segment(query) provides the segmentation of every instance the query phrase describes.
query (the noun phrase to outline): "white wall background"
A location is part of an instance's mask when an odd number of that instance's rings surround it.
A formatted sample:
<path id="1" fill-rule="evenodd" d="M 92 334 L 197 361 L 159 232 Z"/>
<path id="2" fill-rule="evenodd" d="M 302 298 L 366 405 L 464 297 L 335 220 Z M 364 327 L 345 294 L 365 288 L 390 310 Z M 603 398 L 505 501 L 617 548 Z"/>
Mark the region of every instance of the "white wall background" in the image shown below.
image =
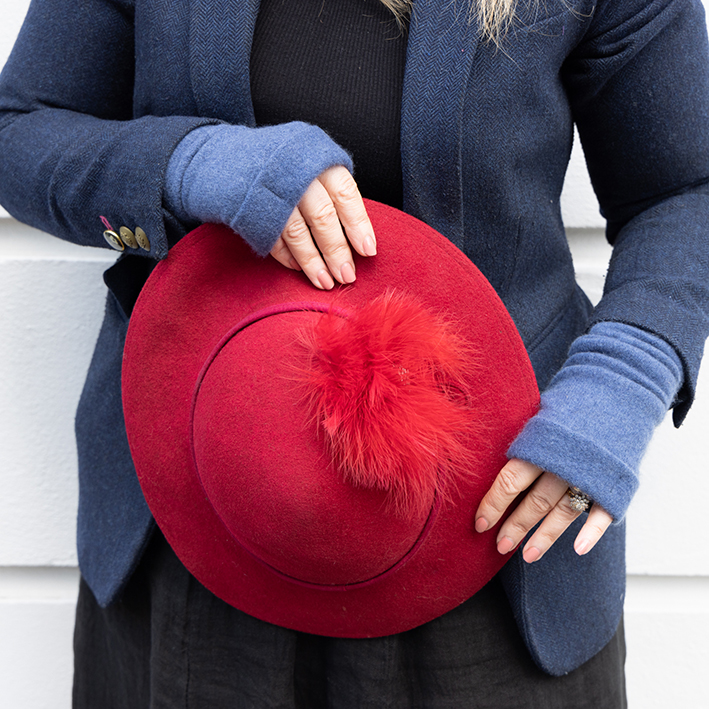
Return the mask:
<path id="1" fill-rule="evenodd" d="M 76 455 L 73 439 L 73 415 L 102 315 L 104 289 L 101 273 L 113 259 L 112 252 L 71 246 L 17 223 L 0 209 L 0 515 L 0 706 L 4 709 L 69 709 L 71 689 L 71 638 L 78 577 L 74 547 L 76 495 Z M 709 554 L 704 540 L 709 484 L 706 441 L 709 430 L 709 376 L 705 373 L 691 417 L 678 432 L 666 421 L 655 438 L 642 469 L 643 483 L 629 514 L 628 592 L 626 610 L 628 692 L 631 709 L 667 708 L 709 709 Z M 609 252 L 603 238 L 603 226 L 580 153 L 575 151 L 564 194 L 563 207 L 580 282 L 595 301 L 600 295 Z M 0 66 L 5 62 L 26 10 L 28 0 L 0 0 Z"/>

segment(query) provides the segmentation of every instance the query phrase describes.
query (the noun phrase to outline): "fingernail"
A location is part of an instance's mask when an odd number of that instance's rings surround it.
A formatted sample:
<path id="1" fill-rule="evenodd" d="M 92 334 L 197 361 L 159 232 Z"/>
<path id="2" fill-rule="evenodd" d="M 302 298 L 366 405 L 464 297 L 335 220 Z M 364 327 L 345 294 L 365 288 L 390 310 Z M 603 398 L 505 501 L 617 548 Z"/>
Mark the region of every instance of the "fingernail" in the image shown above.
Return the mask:
<path id="1" fill-rule="evenodd" d="M 476 520 L 475 525 L 475 530 L 480 533 L 481 533 L 487 530 L 489 526 L 487 520 L 483 517 L 481 517 Z"/>
<path id="2" fill-rule="evenodd" d="M 575 551 L 578 555 L 582 555 L 586 554 L 589 550 L 591 545 L 589 539 L 583 539 L 576 542 L 574 546 Z"/>
<path id="3" fill-rule="evenodd" d="M 334 286 L 334 282 L 332 278 L 328 272 L 324 270 L 319 271 L 317 275 L 317 279 L 323 289 L 328 290 L 332 289 Z"/>
<path id="4" fill-rule="evenodd" d="M 530 563 L 534 562 L 540 558 L 541 554 L 540 550 L 535 547 L 531 547 L 526 549 L 523 553 L 523 558 L 525 562 Z"/>
<path id="5" fill-rule="evenodd" d="M 512 539 L 506 536 L 498 541 L 497 547 L 497 551 L 501 554 L 507 554 L 513 549 L 515 545 Z"/>
<path id="6" fill-rule="evenodd" d="M 375 256 L 377 252 L 375 243 L 371 236 L 367 236 L 363 243 L 363 248 L 365 255 L 370 256 Z"/>
<path id="7" fill-rule="evenodd" d="M 354 282 L 356 278 L 354 270 L 352 265 L 348 261 L 342 265 L 340 272 L 342 280 L 346 283 L 350 283 Z"/>

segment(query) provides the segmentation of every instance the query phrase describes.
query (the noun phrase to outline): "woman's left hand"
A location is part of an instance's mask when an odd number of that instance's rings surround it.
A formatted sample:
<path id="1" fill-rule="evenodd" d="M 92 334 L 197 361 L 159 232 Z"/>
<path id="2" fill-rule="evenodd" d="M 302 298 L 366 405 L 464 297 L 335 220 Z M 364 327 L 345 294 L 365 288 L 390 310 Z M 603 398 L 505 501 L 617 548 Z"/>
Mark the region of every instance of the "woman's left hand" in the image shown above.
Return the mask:
<path id="1" fill-rule="evenodd" d="M 513 457 L 502 469 L 482 501 L 475 515 L 475 530 L 482 533 L 496 524 L 509 506 L 523 491 L 528 490 L 516 508 L 505 521 L 497 534 L 497 549 L 502 554 L 507 554 L 516 548 L 528 533 L 539 521 L 544 520 L 524 546 L 523 557 L 527 563 L 539 560 L 567 528 L 581 513 L 572 509 L 567 492 L 569 485 L 565 481 L 533 464 Z M 573 548 L 580 556 L 592 549 L 612 522 L 612 517 L 599 505 L 594 503 L 588 514 L 588 518 L 576 538 Z"/>

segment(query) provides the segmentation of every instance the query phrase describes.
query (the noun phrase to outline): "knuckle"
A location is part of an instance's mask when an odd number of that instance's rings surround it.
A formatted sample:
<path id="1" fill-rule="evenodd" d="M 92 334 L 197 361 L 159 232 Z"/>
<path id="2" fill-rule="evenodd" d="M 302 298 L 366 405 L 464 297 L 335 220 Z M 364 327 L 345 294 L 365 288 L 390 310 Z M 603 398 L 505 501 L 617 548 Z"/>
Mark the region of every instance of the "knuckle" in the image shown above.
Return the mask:
<path id="1" fill-rule="evenodd" d="M 283 240 L 287 243 L 295 244 L 300 243 L 310 238 L 310 232 L 308 226 L 304 221 L 299 219 L 300 220 L 295 220 L 287 224 L 282 234 Z"/>
<path id="2" fill-rule="evenodd" d="M 321 229 L 329 227 L 338 221 L 337 214 L 334 204 L 331 202 L 327 202 L 316 206 L 310 214 L 309 219 L 310 224 L 316 229 Z"/>
<path id="3" fill-rule="evenodd" d="M 350 232 L 358 233 L 356 231 L 362 231 L 367 232 L 371 229 L 369 217 L 365 210 L 357 211 L 357 214 L 348 216 L 346 227 L 348 231 L 348 236 Z"/>
<path id="4" fill-rule="evenodd" d="M 548 549 L 556 542 L 567 528 L 568 524 L 558 519 L 552 519 L 548 516 L 535 532 L 533 538 L 538 548 Z"/>
<path id="5" fill-rule="evenodd" d="M 524 537 L 531 527 L 532 525 L 528 524 L 521 518 L 515 515 L 509 518 L 506 523 L 512 531 L 512 533 L 507 535 L 513 538 L 520 538 Z"/>
<path id="6" fill-rule="evenodd" d="M 539 516 L 544 516 L 553 508 L 554 504 L 551 500 L 545 493 L 538 491 L 533 491 L 524 499 L 533 513 Z"/>
<path id="7" fill-rule="evenodd" d="M 497 507 L 493 491 L 489 491 L 483 498 L 480 504 L 479 509 L 483 515 L 487 512 L 492 511 L 496 511 Z"/>
<path id="8" fill-rule="evenodd" d="M 359 195 L 359 190 L 354 180 L 351 177 L 347 174 L 348 179 L 340 180 L 331 192 L 334 201 L 338 203 L 353 201 L 358 199 Z"/>
<path id="9" fill-rule="evenodd" d="M 541 542 L 541 546 L 546 549 L 550 548 L 559 538 L 559 533 L 544 530 L 539 532 L 539 537 L 538 541 Z"/>
<path id="10" fill-rule="evenodd" d="M 510 468 L 506 467 L 501 470 L 498 476 L 497 480 L 500 490 L 505 496 L 514 497 L 521 491 L 515 473 Z"/>
<path id="11" fill-rule="evenodd" d="M 327 252 L 323 251 L 325 258 L 330 262 L 338 262 L 346 259 L 350 256 L 349 248 L 344 241 L 340 241 L 328 247 Z"/>
<path id="12" fill-rule="evenodd" d="M 497 521 L 505 509 L 505 504 L 498 499 L 494 495 L 490 495 L 481 502 L 479 509 L 481 514 L 488 519 L 488 521 L 494 520 L 493 524 Z"/>

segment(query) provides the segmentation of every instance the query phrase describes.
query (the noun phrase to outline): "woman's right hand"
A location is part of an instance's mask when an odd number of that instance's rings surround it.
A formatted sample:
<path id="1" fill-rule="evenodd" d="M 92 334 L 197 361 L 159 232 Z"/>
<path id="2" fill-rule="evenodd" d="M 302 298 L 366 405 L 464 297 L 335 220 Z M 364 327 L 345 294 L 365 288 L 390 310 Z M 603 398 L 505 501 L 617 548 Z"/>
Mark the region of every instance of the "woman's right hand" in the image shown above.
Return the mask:
<path id="1" fill-rule="evenodd" d="M 350 246 L 361 256 L 376 256 L 376 238 L 356 183 L 348 170 L 341 166 L 334 166 L 324 171 L 312 182 L 291 214 L 282 233 L 269 254 L 286 267 L 303 271 L 315 287 L 326 290 L 333 288 L 336 280 L 344 284 L 353 282 L 356 278 L 354 262 Z"/>

